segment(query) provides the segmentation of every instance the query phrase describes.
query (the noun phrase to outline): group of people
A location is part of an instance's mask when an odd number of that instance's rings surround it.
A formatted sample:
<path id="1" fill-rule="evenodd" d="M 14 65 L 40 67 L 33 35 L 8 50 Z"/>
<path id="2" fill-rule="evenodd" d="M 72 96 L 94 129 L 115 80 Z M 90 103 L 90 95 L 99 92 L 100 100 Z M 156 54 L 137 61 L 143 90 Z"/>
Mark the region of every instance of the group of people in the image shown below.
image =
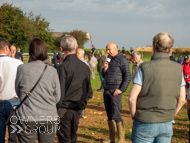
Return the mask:
<path id="1" fill-rule="evenodd" d="M 36 38 L 32 40 L 29 46 L 29 57 L 32 62 L 25 64 L 20 60 L 9 57 L 10 50 L 8 41 L 0 37 L 0 77 L 1 81 L 0 92 L 0 142 L 5 142 L 5 135 L 6 127 L 5 123 L 14 105 L 18 105 L 27 95 L 28 97 L 18 110 L 18 116 L 19 120 L 17 125 L 18 129 L 24 129 L 17 134 L 18 140 L 22 143 L 35 142 L 37 134 L 39 142 L 53 143 L 55 139 L 55 134 L 57 134 L 60 143 L 77 143 L 77 136 L 76 132 L 78 128 L 79 119 L 87 104 L 87 101 L 92 98 L 93 94 L 90 77 L 91 72 L 88 64 L 84 57 L 84 50 L 78 48 L 76 40 L 73 36 L 66 36 L 61 39 L 60 47 L 65 56 L 62 63 L 56 69 L 50 66 L 46 66 L 43 61 L 47 59 L 47 45 L 41 40 Z M 98 60 L 98 72 L 102 83 L 99 90 L 103 90 L 104 104 L 108 119 L 109 135 L 109 139 L 101 142 L 106 143 L 125 143 L 125 133 L 124 122 L 121 116 L 122 100 L 122 95 L 127 89 L 131 80 L 134 82 L 128 98 L 128 104 L 133 122 L 133 126 L 131 138 L 132 142 L 137 143 L 154 142 L 167 143 L 171 142 L 171 138 L 173 134 L 172 121 L 182 107 L 185 102 L 185 96 L 186 94 L 185 87 L 187 83 L 184 79 L 187 75 L 183 73 L 183 69 L 181 65 L 169 59 L 170 54 L 174 43 L 173 37 L 167 32 L 162 32 L 153 37 L 153 56 L 151 61 L 143 63 L 140 53 L 136 52 L 133 54 L 135 63 L 132 70 L 132 77 L 130 70 L 128 61 L 125 57 L 118 53 L 118 49 L 116 43 L 110 43 L 106 45 L 106 50 L 109 55 L 106 59 L 104 51 L 101 51 Z M 12 133 L 11 120 L 8 125 L 9 131 L 9 142 L 16 142 L 16 133 Z M 30 94 L 29 92 L 38 80 L 40 76 L 41 79 Z M 61 57 L 55 53 L 59 61 Z M 118 133 L 118 141 L 116 138 L 116 130 Z"/>

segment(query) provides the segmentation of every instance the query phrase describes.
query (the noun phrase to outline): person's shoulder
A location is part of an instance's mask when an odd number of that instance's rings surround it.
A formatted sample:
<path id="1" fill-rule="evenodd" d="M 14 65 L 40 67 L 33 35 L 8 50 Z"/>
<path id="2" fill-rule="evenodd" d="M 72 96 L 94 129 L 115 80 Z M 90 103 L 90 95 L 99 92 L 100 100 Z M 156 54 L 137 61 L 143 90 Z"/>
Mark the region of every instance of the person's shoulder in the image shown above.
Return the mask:
<path id="1" fill-rule="evenodd" d="M 19 65 L 24 63 L 19 59 L 17 59 L 9 57 L 9 60 L 15 64 Z"/>

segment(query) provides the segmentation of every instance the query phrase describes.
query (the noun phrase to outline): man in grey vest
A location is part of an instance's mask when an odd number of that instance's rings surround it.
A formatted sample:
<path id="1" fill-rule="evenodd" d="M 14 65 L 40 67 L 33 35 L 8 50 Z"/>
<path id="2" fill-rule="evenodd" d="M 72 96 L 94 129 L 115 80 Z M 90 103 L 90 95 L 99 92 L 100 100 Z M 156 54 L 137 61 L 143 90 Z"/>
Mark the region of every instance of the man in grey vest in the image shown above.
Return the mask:
<path id="1" fill-rule="evenodd" d="M 164 143 L 170 143 L 172 135 L 173 135 L 172 122 L 177 114 L 185 102 L 185 84 L 184 79 L 182 73 L 182 66 L 179 64 L 170 60 L 169 57 L 169 53 L 172 49 L 174 41 L 172 37 L 169 33 L 165 32 L 161 32 L 153 38 L 153 51 L 154 55 L 152 60 L 141 64 L 133 82 L 134 83 L 128 99 L 129 108 L 133 121 L 133 128 L 132 132 L 131 139 L 133 143 L 151 143 L 155 142 Z"/>

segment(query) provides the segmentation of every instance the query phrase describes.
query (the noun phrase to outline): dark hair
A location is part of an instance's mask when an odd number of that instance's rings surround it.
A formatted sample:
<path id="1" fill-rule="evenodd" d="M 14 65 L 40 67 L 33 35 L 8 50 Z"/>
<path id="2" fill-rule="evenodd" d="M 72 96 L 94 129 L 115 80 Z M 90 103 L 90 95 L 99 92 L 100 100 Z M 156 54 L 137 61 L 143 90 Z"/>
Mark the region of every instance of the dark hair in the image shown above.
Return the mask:
<path id="1" fill-rule="evenodd" d="M 6 45 L 9 46 L 9 42 L 5 39 L 4 38 L 0 38 L 0 50 L 3 50 L 1 51 L 5 50 L 5 47 Z"/>
<path id="2" fill-rule="evenodd" d="M 32 40 L 29 46 L 29 52 L 30 60 L 33 61 L 39 60 L 43 61 L 47 59 L 48 57 L 47 48 L 46 44 L 40 39 L 36 38 Z"/>

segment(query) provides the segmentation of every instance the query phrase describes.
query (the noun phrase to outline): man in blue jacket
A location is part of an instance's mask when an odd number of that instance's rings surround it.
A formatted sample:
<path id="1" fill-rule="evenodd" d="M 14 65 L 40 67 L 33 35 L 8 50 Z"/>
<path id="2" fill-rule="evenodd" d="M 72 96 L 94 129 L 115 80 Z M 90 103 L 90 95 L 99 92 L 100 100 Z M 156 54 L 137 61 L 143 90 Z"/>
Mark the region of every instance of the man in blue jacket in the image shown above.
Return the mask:
<path id="1" fill-rule="evenodd" d="M 119 138 L 118 143 L 124 143 L 125 141 L 125 132 L 123 122 L 123 120 L 121 116 L 121 107 L 122 93 L 125 92 L 131 80 L 131 75 L 130 71 L 129 64 L 126 58 L 119 54 L 117 46 L 113 43 L 109 43 L 106 47 L 107 53 L 111 56 L 111 60 L 108 66 L 107 67 L 106 63 L 102 74 L 104 78 L 104 103 L 106 110 L 108 118 L 108 122 L 110 137 L 110 139 L 106 141 L 103 141 L 103 143 L 109 143 L 116 142 L 116 137 L 115 126 L 117 126 L 117 129 L 119 134 Z"/>

